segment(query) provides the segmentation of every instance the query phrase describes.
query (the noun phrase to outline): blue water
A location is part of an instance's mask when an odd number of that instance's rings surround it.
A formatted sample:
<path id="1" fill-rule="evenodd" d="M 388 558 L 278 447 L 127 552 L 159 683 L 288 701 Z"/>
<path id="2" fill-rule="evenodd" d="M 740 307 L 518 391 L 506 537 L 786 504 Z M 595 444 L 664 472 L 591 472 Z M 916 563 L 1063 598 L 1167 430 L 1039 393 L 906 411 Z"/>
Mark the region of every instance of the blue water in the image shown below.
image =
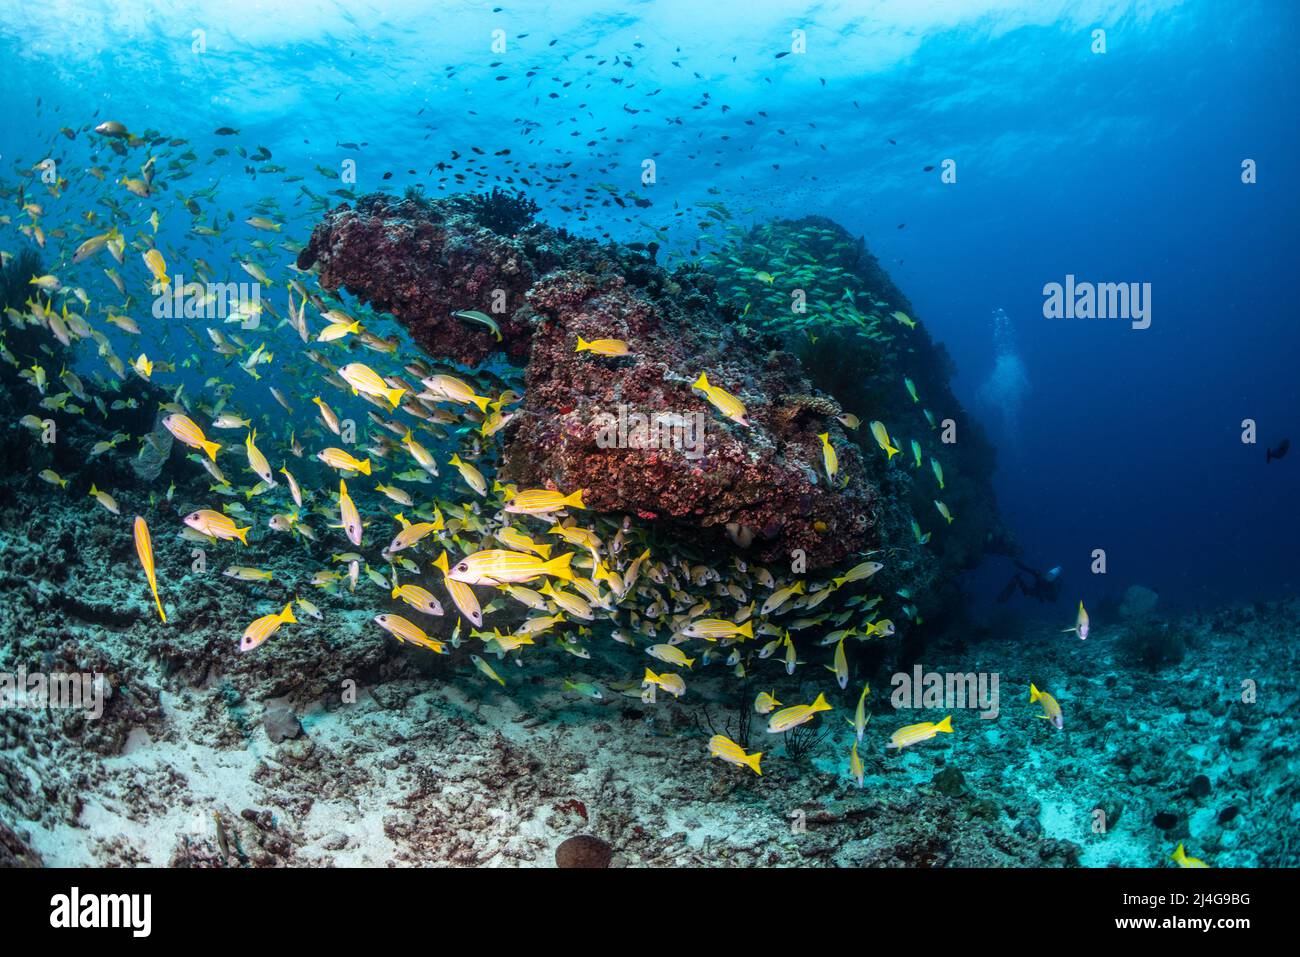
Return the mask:
<path id="1" fill-rule="evenodd" d="M 16 4 L 0 10 L 6 105 L 0 151 L 6 177 L 64 146 L 56 128 L 112 119 L 187 139 L 203 161 L 214 147 L 263 146 L 318 194 L 335 187 L 311 172 L 356 159 L 358 193 L 422 182 L 431 193 L 512 183 L 541 203 L 543 217 L 581 233 L 647 241 L 663 230 L 676 257 L 700 249 L 697 201 L 723 201 L 742 222 L 820 212 L 862 235 L 958 366 L 957 393 L 987 423 L 1001 458 L 996 483 L 1002 510 L 1033 563 L 1063 565 L 1071 590 L 1088 600 L 1138 581 L 1185 605 L 1295 593 L 1298 453 L 1265 467 L 1264 446 L 1300 433 L 1296 376 L 1300 338 L 1290 280 L 1297 253 L 1297 9 L 1290 3 L 971 2 L 819 3 L 803 17 L 791 3 L 167 3 Z M 1042 318 L 1042 287 L 1069 274 L 1093 281 L 1152 283 L 1152 325 Z M 305 197 L 276 176 L 247 176 L 233 156 L 171 186 L 188 194 L 219 182 L 222 209 L 275 197 L 289 236 L 302 241 L 315 217 Z M 184 237 L 187 216 L 164 221 L 159 245 L 183 244 L 226 270 L 232 242 L 260 235 L 237 223 L 212 242 Z M 1023 390 L 992 381 L 998 355 L 993 313 L 1003 309 L 1012 333 Z M 975 595 L 991 595 L 1007 572 L 993 563 L 970 582 Z M 600 184 L 651 199 L 650 208 L 613 205 Z M 1021 399 L 1011 417 L 979 401 L 982 393 Z M 807 30 L 807 52 L 778 58 L 796 28 Z M 429 169 L 456 151 L 463 182 Z M 1092 551 L 1107 552 L 1107 577 L 1089 575 Z M 957 183 L 941 184 L 938 168 L 946 158 L 957 162 Z M 1258 422 L 1259 445 L 1239 441 L 1245 418 Z M 1258 184 L 1241 183 L 1241 162 L 1258 161 Z M 641 185 L 643 159 L 656 160 L 657 183 Z M 1106 53 L 1091 52 L 1093 29 L 1106 30 Z M 505 52 L 493 52 L 493 30 L 504 31 Z M 218 126 L 238 127 L 238 137 L 214 136 Z M 191 50 L 200 29 L 206 52 Z"/>

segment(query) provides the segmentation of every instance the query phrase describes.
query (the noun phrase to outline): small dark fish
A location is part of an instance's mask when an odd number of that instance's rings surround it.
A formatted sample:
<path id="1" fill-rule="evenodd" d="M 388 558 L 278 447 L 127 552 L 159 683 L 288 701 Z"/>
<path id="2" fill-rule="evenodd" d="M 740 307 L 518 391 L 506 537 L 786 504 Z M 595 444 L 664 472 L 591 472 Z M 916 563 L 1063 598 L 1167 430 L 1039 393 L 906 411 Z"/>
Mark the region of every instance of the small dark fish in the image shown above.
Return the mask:
<path id="1" fill-rule="evenodd" d="M 923 168 L 923 172 L 929 172 L 936 168 L 932 165 L 928 165 Z"/>
<path id="2" fill-rule="evenodd" d="M 221 135 L 225 136 L 230 135 L 239 135 L 239 130 L 229 127 L 220 127 L 214 131 L 216 135 Z"/>
<path id="3" fill-rule="evenodd" d="M 1273 459 L 1283 459 L 1289 450 L 1290 444 L 1289 437 L 1284 437 L 1275 448 L 1266 450 L 1266 464 L 1270 463 Z"/>

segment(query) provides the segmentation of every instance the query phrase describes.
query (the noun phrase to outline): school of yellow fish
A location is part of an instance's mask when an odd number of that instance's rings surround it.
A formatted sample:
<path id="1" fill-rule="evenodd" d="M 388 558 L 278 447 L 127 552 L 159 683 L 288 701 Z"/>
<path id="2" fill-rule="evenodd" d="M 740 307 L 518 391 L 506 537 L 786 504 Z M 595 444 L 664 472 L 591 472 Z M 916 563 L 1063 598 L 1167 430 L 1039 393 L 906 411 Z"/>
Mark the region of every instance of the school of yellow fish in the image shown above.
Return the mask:
<path id="1" fill-rule="evenodd" d="M 284 238 L 274 244 L 239 233 L 237 218 L 257 233 L 280 235 L 287 217 L 268 196 L 246 217 L 204 213 L 217 185 L 186 195 L 175 186 L 199 165 L 185 140 L 132 132 L 112 120 L 63 134 L 91 139 L 95 158 L 118 167 L 76 166 L 52 178 L 40 163 L 16 198 L 18 211 L 0 218 L 56 260 L 49 273 L 32 277 L 27 310 L 7 309 L 6 325 L 49 332 L 39 355 L 16 356 L 0 341 L 0 358 L 16 367 L 32 389 L 32 413 L 22 419 L 36 443 L 49 411 L 90 415 L 136 401 L 112 397 L 132 374 L 169 391 L 157 421 L 175 440 L 173 450 L 210 476 L 208 501 L 160 532 L 239 554 L 276 534 L 340 549 L 306 581 L 279 582 L 297 594 L 279 610 L 232 629 L 231 639 L 244 654 L 292 636 L 300 616 L 322 619 L 312 591 L 372 593 L 401 610 L 376 609 L 373 624 L 402 642 L 439 655 L 473 642 L 472 664 L 483 678 L 508 688 L 511 670 L 542 645 L 587 660 L 598 643 L 612 642 L 646 658 L 612 690 L 653 705 L 661 693 L 680 700 L 699 669 L 712 665 L 759 678 L 828 672 L 842 693 L 850 683 L 847 642 L 888 639 L 896 630 L 881 608 L 890 598 L 853 589 L 833 606 L 826 601 L 839 590 L 871 579 L 884 565 L 869 558 L 823 581 L 733 558 L 719 564 L 696 563 L 665 545 L 651 549 L 648 531 L 630 520 L 588 513 L 581 489 L 519 488 L 493 480 L 495 439 L 523 396 L 503 378 L 400 356 L 410 348 L 396 323 L 378 316 L 352 314 L 292 264 L 298 245 Z M 223 272 L 189 250 L 159 244 L 159 223 L 184 216 L 189 223 L 167 233 L 228 250 L 238 270 L 262 285 L 259 300 L 234 302 L 216 318 L 155 318 L 150 306 L 183 273 L 188 295 L 215 306 L 210 283 Z M 772 735 L 787 732 L 833 710 L 825 695 L 783 708 L 772 691 L 759 694 L 753 705 Z M 171 569 L 155 566 L 150 528 L 136 515 L 132 538 L 162 626 L 185 627 L 163 610 Z M 745 429 L 745 406 L 700 370 L 693 386 L 720 416 Z M 761 755 L 719 734 L 708 741 L 708 754 L 761 774 Z M 898 728 L 886 745 L 899 750 L 953 731 L 951 718 Z M 861 787 L 864 773 L 858 750 L 869 722 L 866 685 L 856 697 L 849 768 Z M 591 358 L 634 354 L 636 342 L 574 339 L 573 350 Z M 272 570 L 236 563 L 224 570 L 233 588 L 273 581 Z M 90 343 L 108 374 L 96 366 L 88 386 L 72 368 L 78 343 Z M 883 422 L 871 421 L 869 430 L 888 461 L 900 450 Z M 115 520 L 127 521 L 113 492 L 92 484 L 90 494 Z M 565 681 L 564 692 L 601 700 L 606 692 L 591 682 Z M 832 482 L 840 466 L 828 434 L 821 434 L 825 474 Z M 97 444 L 90 456 L 113 455 L 132 437 L 120 434 Z M 1051 722 L 1061 727 L 1060 705 L 1034 688 Z M 313 201 L 303 215 L 322 212 L 329 200 L 303 189 Z M 138 437 L 141 456 L 158 443 L 158 432 Z M 67 481 L 47 468 L 39 477 L 60 490 Z M 77 198 L 87 183 L 100 191 L 92 205 Z M 146 328 L 155 356 L 132 344 Z M 463 308 L 459 315 L 494 326 L 486 314 Z M 1088 636 L 1083 605 L 1074 633 Z M 937 498 L 934 505 L 948 524 L 954 517 Z M 150 495 L 170 503 L 175 487 Z M 204 380 L 199 395 L 180 383 Z M 930 459 L 940 489 L 943 469 Z M 914 605 L 902 612 L 919 622 Z"/>

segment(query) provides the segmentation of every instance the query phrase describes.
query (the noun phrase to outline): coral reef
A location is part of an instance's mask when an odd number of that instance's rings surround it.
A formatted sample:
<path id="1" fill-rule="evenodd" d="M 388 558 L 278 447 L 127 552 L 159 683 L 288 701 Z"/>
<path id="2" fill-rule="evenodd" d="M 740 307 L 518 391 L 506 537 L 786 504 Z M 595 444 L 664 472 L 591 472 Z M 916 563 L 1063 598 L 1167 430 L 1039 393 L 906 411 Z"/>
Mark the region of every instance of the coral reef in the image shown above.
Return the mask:
<path id="1" fill-rule="evenodd" d="M 466 199 L 399 201 L 376 194 L 330 212 L 298 259 L 300 268 L 318 267 L 320 283 L 328 289 L 341 288 L 398 318 L 421 348 L 436 358 L 477 365 L 498 347 L 492 331 L 452 315 L 470 308 L 495 315 L 505 355 L 527 364 L 524 405 L 506 428 L 501 477 L 526 485 L 584 489 L 589 509 L 632 515 L 672 531 L 713 532 L 715 541 L 752 543 L 753 556 L 763 561 L 801 549 L 811 570 L 880 544 L 874 532 L 877 490 L 866 480 L 862 456 L 834 417 L 843 411 L 835 399 L 815 392 L 798 360 L 737 322 L 732 312 L 715 304 L 710 278 L 687 266 L 670 275 L 638 252 L 613 245 L 601 246 L 534 222 L 505 236 L 479 218 L 501 204 Z M 745 402 L 749 427 L 724 420 L 691 387 L 701 373 Z M 702 423 L 702 433 L 672 443 L 636 426 L 619 428 L 630 416 L 659 417 L 660 424 Z M 578 338 L 628 341 L 630 355 L 609 358 L 574 351 Z M 821 432 L 841 451 L 834 484 L 823 474 Z M 699 438 L 696 456 L 683 445 Z M 493 309 L 494 296 L 510 310 Z"/>
<path id="2" fill-rule="evenodd" d="M 815 387 L 864 420 L 862 428 L 847 433 L 863 447 L 868 481 L 880 488 L 878 535 L 882 546 L 906 567 L 905 577 L 923 614 L 935 623 L 958 603 L 958 572 L 975 567 L 985 553 L 1016 554 L 1019 548 L 1000 518 L 991 481 L 997 457 L 980 424 L 961 406 L 949 385 L 956 372 L 943 346 L 934 343 L 910 302 L 863 243 L 828 218 L 813 215 L 796 220 L 778 220 L 750 229 L 730 227 L 721 249 L 703 259 L 722 300 L 731 304 L 753 336 L 775 337 L 798 357 Z M 881 456 L 865 423 L 868 418 L 884 422 L 902 453 L 891 463 Z M 939 460 L 944 472 L 943 488 L 933 479 L 930 462 L 917 463 L 909 446 L 915 439 L 926 458 Z M 942 498 L 958 521 L 944 527 L 933 500 Z M 934 532 L 924 548 L 918 547 L 911 524 Z"/>

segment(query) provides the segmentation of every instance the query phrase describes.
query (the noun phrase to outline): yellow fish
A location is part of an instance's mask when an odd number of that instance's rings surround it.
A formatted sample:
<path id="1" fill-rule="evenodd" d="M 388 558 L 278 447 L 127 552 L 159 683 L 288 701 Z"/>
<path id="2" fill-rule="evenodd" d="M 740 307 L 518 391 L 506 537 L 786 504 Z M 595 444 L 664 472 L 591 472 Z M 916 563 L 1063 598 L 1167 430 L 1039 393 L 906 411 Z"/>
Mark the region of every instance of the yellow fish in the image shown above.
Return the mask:
<path id="1" fill-rule="evenodd" d="M 1030 703 L 1040 702 L 1044 711 L 1039 717 L 1049 720 L 1057 729 L 1063 729 L 1063 716 L 1059 704 L 1053 696 L 1040 690 L 1031 682 L 1031 692 Z"/>
<path id="2" fill-rule="evenodd" d="M 367 475 L 371 475 L 371 464 L 369 459 L 359 460 L 343 449 L 332 447 L 324 449 L 316 457 L 329 466 L 342 471 L 357 472 Z"/>
<path id="3" fill-rule="evenodd" d="M 251 527 L 237 528 L 234 521 L 223 513 L 207 509 L 200 509 L 187 515 L 183 520 L 186 525 L 204 535 L 224 540 L 238 538 L 243 544 L 247 545 L 246 535 Z"/>
<path id="4" fill-rule="evenodd" d="M 939 512 L 945 519 L 947 523 L 951 524 L 955 520 L 945 503 L 938 500 L 934 500 L 934 504 Z"/>
<path id="5" fill-rule="evenodd" d="M 273 486 L 277 484 L 274 478 L 272 470 L 266 457 L 255 445 L 256 429 L 252 429 L 246 436 L 246 451 L 250 469 L 268 486 Z"/>
<path id="6" fill-rule="evenodd" d="M 576 491 L 566 496 L 561 492 L 540 489 L 517 492 L 505 507 L 506 512 L 521 514 L 541 515 L 567 508 L 586 509 L 583 499 L 583 490 Z"/>
<path id="7" fill-rule="evenodd" d="M 747 754 L 741 746 L 724 735 L 718 734 L 710 738 L 708 745 L 711 756 L 735 765 L 748 767 L 761 777 L 760 761 L 762 756 L 762 752 Z"/>
<path id="8" fill-rule="evenodd" d="M 153 248 L 142 254 L 146 266 L 160 286 L 167 288 L 171 281 L 166 272 L 166 264 L 164 258 L 159 250 Z"/>
<path id="9" fill-rule="evenodd" d="M 441 605 L 430 591 L 420 586 L 408 583 L 395 586 L 392 590 L 391 597 L 400 599 L 413 608 L 426 614 L 440 616 L 444 613 Z"/>
<path id="10" fill-rule="evenodd" d="M 373 620 L 400 641 L 415 644 L 440 654 L 446 653 L 444 643 L 431 637 L 416 624 L 401 616 L 393 614 L 380 614 L 374 616 Z"/>
<path id="11" fill-rule="evenodd" d="M 860 789 L 864 786 L 865 769 L 858 753 L 858 743 L 856 740 L 852 743 L 850 758 L 850 769 L 851 775 L 857 782 Z"/>
<path id="12" fill-rule="evenodd" d="M 255 649 L 270 637 L 285 623 L 296 623 L 298 619 L 293 615 L 292 603 L 288 603 L 280 613 L 263 616 L 253 621 L 246 629 L 241 639 L 240 646 L 240 652 L 246 652 Z"/>
<path id="13" fill-rule="evenodd" d="M 142 517 L 136 516 L 134 520 L 133 536 L 138 557 L 149 582 L 160 618 L 164 624 L 167 619 L 159 598 L 156 581 L 154 560 L 152 551 L 151 538 L 146 522 Z"/>
<path id="14" fill-rule="evenodd" d="M 505 687 L 505 682 L 485 660 L 476 654 L 471 656 L 471 661 L 480 672 L 490 679 Z"/>
<path id="15" fill-rule="evenodd" d="M 393 408 L 397 407 L 407 390 L 400 387 L 389 387 L 380 376 L 367 366 L 361 363 L 351 363 L 340 368 L 337 372 L 352 389 L 354 394 L 363 394 L 387 399 Z"/>
<path id="16" fill-rule="evenodd" d="M 432 564 L 444 574 L 444 584 L 461 614 L 477 627 L 481 627 L 483 622 L 483 611 L 471 587 L 463 582 L 450 578 L 447 554 L 444 550 Z"/>
<path id="17" fill-rule="evenodd" d="M 566 553 L 547 562 L 531 554 L 501 549 L 488 549 L 465 556 L 448 573 L 449 577 L 469 585 L 479 584 L 488 585 L 518 584 L 534 580 L 539 577 L 550 576 L 569 581 L 573 580 L 573 573 L 569 567 L 574 553 Z"/>
<path id="18" fill-rule="evenodd" d="M 1185 851 L 1182 843 L 1180 843 L 1170 858 L 1182 868 L 1208 868 L 1209 866 L 1204 861 L 1187 855 Z"/>
<path id="19" fill-rule="evenodd" d="M 1080 600 L 1077 615 L 1075 626 L 1062 630 L 1065 632 L 1076 634 L 1081 640 L 1085 640 L 1088 636 L 1090 628 L 1090 620 L 1082 601 Z"/>
<path id="20" fill-rule="evenodd" d="M 760 692 L 756 698 L 754 704 L 754 712 L 760 715 L 766 715 L 771 713 L 775 708 L 781 704 L 771 693 L 764 692 Z"/>
<path id="21" fill-rule="evenodd" d="M 892 445 L 891 441 L 886 428 L 882 422 L 877 420 L 870 423 L 870 429 L 880 448 L 887 453 L 887 460 L 892 459 L 893 455 L 898 453 L 899 450 Z"/>
<path id="22" fill-rule="evenodd" d="M 828 481 L 833 483 L 834 478 L 838 471 L 838 459 L 836 451 L 830 442 L 828 433 L 822 433 L 817 436 L 822 441 L 824 465 Z"/>
<path id="23" fill-rule="evenodd" d="M 107 510 L 116 515 L 121 513 L 117 502 L 110 494 L 97 488 L 93 482 L 88 496 L 96 498 L 99 503 Z"/>
<path id="24" fill-rule="evenodd" d="M 673 673 L 665 673 L 657 675 L 647 667 L 642 685 L 656 686 L 677 697 L 685 693 L 685 683 L 681 676 Z"/>
<path id="25" fill-rule="evenodd" d="M 270 571 L 249 567 L 232 565 L 225 569 L 224 575 L 242 581 L 271 581 L 274 574 Z"/>
<path id="26" fill-rule="evenodd" d="M 363 527 L 357 507 L 347 492 L 345 481 L 340 478 L 339 506 L 342 526 L 353 546 L 361 546 Z"/>
<path id="27" fill-rule="evenodd" d="M 457 468 L 466 484 L 481 496 L 487 496 L 487 483 L 481 472 L 474 466 L 461 460 L 455 453 L 448 462 Z"/>
<path id="28" fill-rule="evenodd" d="M 443 399 L 461 404 L 474 404 L 485 414 L 491 400 L 487 397 L 476 394 L 471 386 L 462 380 L 450 375 L 440 374 L 425 378 L 420 381 L 427 389 L 427 396 L 436 399 Z"/>
<path id="29" fill-rule="evenodd" d="M 162 423 L 174 437 L 189 447 L 203 450 L 215 464 L 216 454 L 222 447 L 217 443 L 208 441 L 202 430 L 193 421 L 183 414 L 177 413 L 163 418 Z"/>
<path id="30" fill-rule="evenodd" d="M 752 639 L 754 637 L 752 621 L 747 621 L 742 624 L 738 624 L 721 619 L 710 618 L 693 621 L 681 630 L 681 634 L 695 638 L 701 638 L 712 641 L 722 638 L 739 636 Z"/>
<path id="31" fill-rule="evenodd" d="M 340 424 L 338 418 L 330 407 L 318 396 L 312 398 L 312 402 L 317 405 L 323 422 L 336 435 L 340 434 Z"/>
<path id="32" fill-rule="evenodd" d="M 832 706 L 826 701 L 824 694 L 820 693 L 811 705 L 800 705 L 787 708 L 775 713 L 769 720 L 768 733 L 782 733 L 812 720 L 818 712 L 832 710 Z"/>
<path id="33" fill-rule="evenodd" d="M 627 342 L 617 339 L 599 339 L 588 341 L 579 336 L 575 352 L 590 351 L 596 354 L 606 356 L 623 356 L 629 354 L 629 347 Z"/>
<path id="34" fill-rule="evenodd" d="M 742 401 L 719 387 L 711 385 L 705 373 L 701 373 L 697 380 L 692 384 L 692 388 L 703 391 L 707 400 L 725 417 L 745 427 L 750 427 L 750 423 L 745 419 L 746 407 Z"/>
<path id="35" fill-rule="evenodd" d="M 938 733 L 953 733 L 951 722 L 951 716 L 947 716 L 939 723 L 925 722 L 909 725 L 896 730 L 891 737 L 890 742 L 886 747 L 892 749 L 901 749 L 917 743 L 931 739 Z"/>

